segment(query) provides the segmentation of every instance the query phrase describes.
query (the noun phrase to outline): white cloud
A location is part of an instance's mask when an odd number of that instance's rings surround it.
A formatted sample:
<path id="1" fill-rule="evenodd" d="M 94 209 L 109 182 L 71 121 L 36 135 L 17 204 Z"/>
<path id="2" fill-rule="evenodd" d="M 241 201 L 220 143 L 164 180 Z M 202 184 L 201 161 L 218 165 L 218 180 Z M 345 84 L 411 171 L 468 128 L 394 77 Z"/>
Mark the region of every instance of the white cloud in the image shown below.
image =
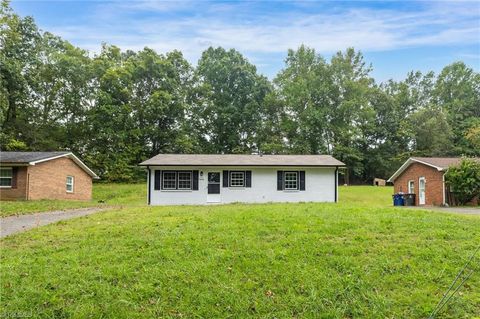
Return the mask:
<path id="1" fill-rule="evenodd" d="M 380 51 L 404 48 L 441 45 L 480 44 L 479 36 L 480 26 L 480 8 L 477 2 L 462 2 L 422 3 L 418 11 L 406 10 L 402 11 L 359 7 L 351 9 L 317 7 L 313 5 L 306 6 L 310 12 L 303 10 L 257 12 L 251 3 L 231 4 L 180 2 L 169 2 L 116 2 L 98 5 L 89 25 L 49 26 L 49 30 L 88 50 L 99 51 L 101 41 L 117 45 L 124 49 L 138 50 L 147 46 L 162 52 L 178 49 L 193 63 L 207 46 L 222 46 L 228 48 L 234 48 L 250 56 L 261 54 L 285 53 L 289 48 L 296 48 L 302 43 L 315 48 L 318 52 L 326 54 L 352 46 L 363 51 Z"/>

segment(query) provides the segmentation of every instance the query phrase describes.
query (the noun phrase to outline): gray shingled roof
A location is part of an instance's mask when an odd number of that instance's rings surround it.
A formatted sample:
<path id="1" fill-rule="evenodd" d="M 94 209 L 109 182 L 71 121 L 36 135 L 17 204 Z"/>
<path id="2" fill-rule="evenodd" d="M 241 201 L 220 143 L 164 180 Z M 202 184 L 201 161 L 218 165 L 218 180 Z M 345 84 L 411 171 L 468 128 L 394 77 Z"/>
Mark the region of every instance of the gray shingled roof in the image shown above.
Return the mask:
<path id="1" fill-rule="evenodd" d="M 387 180 L 390 182 L 394 182 L 394 180 L 400 176 L 411 164 L 416 162 L 436 168 L 439 171 L 446 171 L 449 167 L 459 165 L 463 159 L 460 157 L 411 157 Z M 473 160 L 480 162 L 480 158 L 469 158 Z"/>
<path id="2" fill-rule="evenodd" d="M 19 164 L 23 163 L 27 163 L 58 156 L 68 154 L 71 152 L 57 151 L 52 152 L 0 152 L 0 163 L 15 163 Z"/>
<path id="3" fill-rule="evenodd" d="M 16 166 L 20 166 L 35 165 L 37 161 L 46 161 L 64 156 L 69 158 L 73 160 L 78 166 L 84 170 L 91 176 L 96 179 L 99 177 L 89 168 L 77 157 L 73 153 L 66 151 L 54 151 L 52 152 L 0 152 L 0 164 L 7 166 L 10 165 Z"/>
<path id="4" fill-rule="evenodd" d="M 150 165 L 181 166 L 333 166 L 344 166 L 346 165 L 329 155 L 247 155 L 225 154 L 160 154 L 141 163 L 142 166 Z"/>
<path id="5" fill-rule="evenodd" d="M 426 163 L 433 166 L 440 168 L 443 170 L 447 169 L 451 166 L 455 166 L 460 164 L 463 158 L 459 157 L 446 158 L 440 157 L 412 157 L 412 159 L 417 161 Z M 471 158 L 476 161 L 480 161 L 480 158 Z"/>

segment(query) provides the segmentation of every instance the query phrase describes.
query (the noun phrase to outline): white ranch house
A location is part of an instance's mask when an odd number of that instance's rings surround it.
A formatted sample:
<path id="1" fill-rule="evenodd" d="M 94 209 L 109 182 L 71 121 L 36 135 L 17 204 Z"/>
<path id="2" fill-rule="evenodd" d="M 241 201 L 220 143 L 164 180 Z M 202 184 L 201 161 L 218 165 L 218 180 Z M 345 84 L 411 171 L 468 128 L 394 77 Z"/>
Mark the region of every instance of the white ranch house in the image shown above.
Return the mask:
<path id="1" fill-rule="evenodd" d="M 139 164 L 146 167 L 148 172 L 148 204 L 155 205 L 209 204 L 238 202 L 253 203 L 276 202 L 338 202 L 338 168 L 346 165 L 329 155 L 223 155 L 201 154 L 160 154 Z"/>

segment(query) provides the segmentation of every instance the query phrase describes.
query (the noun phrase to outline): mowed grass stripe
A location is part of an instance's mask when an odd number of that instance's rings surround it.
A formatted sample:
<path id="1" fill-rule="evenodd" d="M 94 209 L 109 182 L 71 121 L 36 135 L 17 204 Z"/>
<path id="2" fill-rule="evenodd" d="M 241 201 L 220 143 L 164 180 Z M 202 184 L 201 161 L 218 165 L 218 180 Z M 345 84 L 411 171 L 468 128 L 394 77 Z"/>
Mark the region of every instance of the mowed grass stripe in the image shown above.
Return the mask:
<path id="1" fill-rule="evenodd" d="M 388 208 L 379 203 L 355 204 L 351 201 L 338 204 L 285 204 L 164 207 L 135 207 L 120 209 L 54 225 L 17 235 L 2 241 L 1 281 L 2 285 L 1 302 L 3 312 L 31 311 L 34 317 L 149 318 L 153 317 L 214 318 L 271 317 L 282 318 L 420 318 L 428 315 L 468 256 L 480 242 L 480 218 L 473 216 L 461 216 Z M 480 277 L 476 272 L 461 293 L 442 314 L 442 318 L 469 318 L 480 313 Z M 378 189 L 370 188 L 370 195 Z"/>

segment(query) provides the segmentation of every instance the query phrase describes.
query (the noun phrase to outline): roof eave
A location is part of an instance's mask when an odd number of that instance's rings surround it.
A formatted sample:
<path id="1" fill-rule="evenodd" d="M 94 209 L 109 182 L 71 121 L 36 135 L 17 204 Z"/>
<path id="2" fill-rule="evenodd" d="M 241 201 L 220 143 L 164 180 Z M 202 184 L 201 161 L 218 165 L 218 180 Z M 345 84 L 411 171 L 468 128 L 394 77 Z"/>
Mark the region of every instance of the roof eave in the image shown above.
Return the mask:
<path id="1" fill-rule="evenodd" d="M 1 165 L 16 166 L 31 166 L 44 162 L 52 160 L 63 157 L 68 157 L 71 159 L 81 168 L 89 175 L 94 179 L 100 179 L 98 175 L 97 175 L 76 156 L 73 153 L 69 152 L 70 153 L 66 153 L 34 161 L 18 163 L 10 163 L 4 162 L 0 163 Z"/>
<path id="2" fill-rule="evenodd" d="M 71 158 L 75 163 L 83 169 L 94 179 L 99 179 L 101 178 L 97 175 L 77 157 L 72 153 L 68 153 L 67 156 Z"/>
<path id="3" fill-rule="evenodd" d="M 394 182 L 396 178 L 402 174 L 413 162 L 417 162 L 434 168 L 438 170 L 438 171 L 442 171 L 446 170 L 446 169 L 417 159 L 413 158 L 409 158 L 391 177 L 386 181 L 389 182 Z"/>
<path id="4" fill-rule="evenodd" d="M 142 166 L 185 166 L 208 167 L 214 166 L 225 167 L 246 167 L 244 166 L 253 167 L 340 167 L 346 167 L 346 165 L 342 163 L 343 164 L 329 164 L 323 165 L 301 164 L 245 164 L 171 164 L 151 163 L 147 163 L 143 162 L 137 165 Z"/>

